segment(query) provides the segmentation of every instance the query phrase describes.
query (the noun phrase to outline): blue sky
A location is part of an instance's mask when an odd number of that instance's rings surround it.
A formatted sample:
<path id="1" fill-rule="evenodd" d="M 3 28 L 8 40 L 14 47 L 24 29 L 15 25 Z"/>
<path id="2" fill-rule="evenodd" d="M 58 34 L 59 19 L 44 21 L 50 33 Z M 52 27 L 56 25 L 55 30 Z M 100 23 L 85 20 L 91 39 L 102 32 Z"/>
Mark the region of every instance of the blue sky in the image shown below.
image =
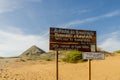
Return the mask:
<path id="1" fill-rule="evenodd" d="M 104 50 L 112 52 L 112 51 L 119 50 L 120 48 L 120 21 L 120 0 L 0 0 L 0 50 L 0 56 L 15 56 L 19 55 L 27 49 L 33 45 L 36 45 L 42 49 L 46 51 L 49 51 L 49 28 L 52 27 L 63 27 L 75 29 L 89 30 L 93 30 L 97 31 L 97 46 L 103 49 Z"/>

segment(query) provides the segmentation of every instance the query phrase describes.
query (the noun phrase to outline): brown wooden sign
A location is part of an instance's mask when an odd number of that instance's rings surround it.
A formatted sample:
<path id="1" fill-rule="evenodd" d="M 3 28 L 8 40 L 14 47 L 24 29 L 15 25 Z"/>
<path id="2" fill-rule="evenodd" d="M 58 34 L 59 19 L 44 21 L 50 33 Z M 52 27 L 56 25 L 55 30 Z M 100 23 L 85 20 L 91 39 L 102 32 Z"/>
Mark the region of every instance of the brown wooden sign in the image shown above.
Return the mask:
<path id="1" fill-rule="evenodd" d="M 63 28 L 52 28 L 51 26 L 50 31 L 50 50 L 77 50 L 85 52 L 95 52 L 96 48 L 96 31 L 84 30 L 67 29 Z"/>

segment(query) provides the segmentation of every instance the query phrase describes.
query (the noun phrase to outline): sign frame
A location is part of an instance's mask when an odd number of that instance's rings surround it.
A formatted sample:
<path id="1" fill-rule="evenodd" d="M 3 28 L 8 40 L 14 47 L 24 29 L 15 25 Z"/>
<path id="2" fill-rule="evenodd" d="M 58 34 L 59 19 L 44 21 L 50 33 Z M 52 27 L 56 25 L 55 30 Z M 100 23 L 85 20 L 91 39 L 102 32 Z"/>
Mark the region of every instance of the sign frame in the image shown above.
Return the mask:
<path id="1" fill-rule="evenodd" d="M 56 28 L 50 27 L 50 45 L 49 49 L 52 50 L 76 50 L 86 52 L 95 52 L 96 50 L 96 31 L 88 30 L 80 30 L 74 29 L 60 28 Z"/>

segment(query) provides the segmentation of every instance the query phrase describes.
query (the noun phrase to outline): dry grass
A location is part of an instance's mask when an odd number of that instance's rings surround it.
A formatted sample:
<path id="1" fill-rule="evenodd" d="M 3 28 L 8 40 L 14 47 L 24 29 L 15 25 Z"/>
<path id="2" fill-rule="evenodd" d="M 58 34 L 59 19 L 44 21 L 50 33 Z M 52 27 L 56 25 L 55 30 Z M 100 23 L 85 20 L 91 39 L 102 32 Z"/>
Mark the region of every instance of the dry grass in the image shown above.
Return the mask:
<path id="1" fill-rule="evenodd" d="M 39 61 L 41 60 L 32 61 L 30 60 L 23 62 L 20 61 L 16 62 L 16 59 L 0 59 L 0 80 L 55 80 L 55 61 Z M 107 60 L 92 61 L 92 80 L 120 80 L 120 56 L 118 55 L 116 56 L 110 56 L 105 59 Z M 59 62 L 59 80 L 88 80 L 88 64 L 87 62 L 83 63 L 72 64 L 70 63 Z"/>

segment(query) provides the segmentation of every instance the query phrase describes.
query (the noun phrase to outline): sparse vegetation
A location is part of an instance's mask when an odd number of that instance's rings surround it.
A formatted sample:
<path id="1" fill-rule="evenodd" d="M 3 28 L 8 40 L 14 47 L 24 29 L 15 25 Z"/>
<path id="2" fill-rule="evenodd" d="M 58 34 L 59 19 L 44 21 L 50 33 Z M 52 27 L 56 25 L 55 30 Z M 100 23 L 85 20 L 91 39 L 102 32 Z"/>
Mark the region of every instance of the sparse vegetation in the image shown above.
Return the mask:
<path id="1" fill-rule="evenodd" d="M 67 54 L 66 54 L 64 58 L 61 59 L 65 62 L 73 63 L 76 63 L 80 61 L 84 61 L 82 59 L 82 52 L 76 51 L 71 51 Z"/>
<path id="2" fill-rule="evenodd" d="M 50 59 L 44 59 L 47 61 L 53 61 Z"/>
<path id="3" fill-rule="evenodd" d="M 26 60 L 21 58 L 20 59 L 16 59 L 16 62 L 26 62 Z"/>
<path id="4" fill-rule="evenodd" d="M 113 53 L 119 53 L 120 55 L 120 50 L 118 50 Z"/>

